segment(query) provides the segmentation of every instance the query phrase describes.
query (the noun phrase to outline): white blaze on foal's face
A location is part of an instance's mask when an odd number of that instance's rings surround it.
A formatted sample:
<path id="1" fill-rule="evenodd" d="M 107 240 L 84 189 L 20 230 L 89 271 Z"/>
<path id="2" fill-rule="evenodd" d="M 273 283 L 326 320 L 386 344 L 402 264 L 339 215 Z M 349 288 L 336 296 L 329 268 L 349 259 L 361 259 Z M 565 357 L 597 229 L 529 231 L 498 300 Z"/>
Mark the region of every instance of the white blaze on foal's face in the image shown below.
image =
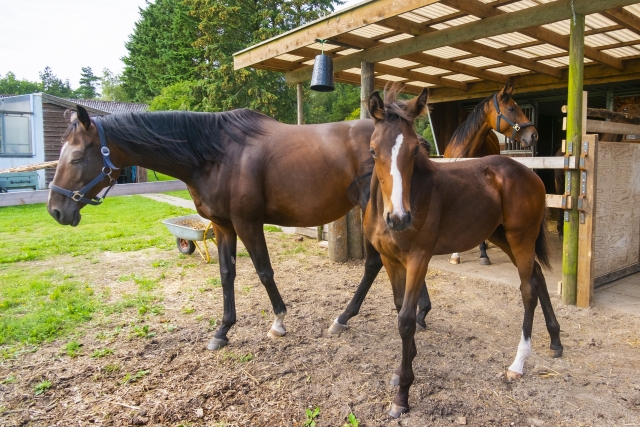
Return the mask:
<path id="1" fill-rule="evenodd" d="M 392 212 L 399 216 L 403 216 L 405 212 L 402 201 L 403 195 L 402 176 L 398 167 L 398 156 L 404 140 L 403 134 L 399 134 L 396 139 L 395 145 L 393 147 L 391 153 L 391 162 L 390 175 L 392 179 L 392 186 L 391 199 L 393 211 Z"/>

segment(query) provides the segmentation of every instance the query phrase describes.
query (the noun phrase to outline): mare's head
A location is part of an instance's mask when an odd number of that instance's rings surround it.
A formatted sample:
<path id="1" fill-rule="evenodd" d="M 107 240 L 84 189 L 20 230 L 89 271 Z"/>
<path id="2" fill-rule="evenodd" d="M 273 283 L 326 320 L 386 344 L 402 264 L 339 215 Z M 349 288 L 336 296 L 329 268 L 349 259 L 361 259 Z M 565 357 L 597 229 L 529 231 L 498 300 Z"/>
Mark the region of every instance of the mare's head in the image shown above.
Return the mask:
<path id="1" fill-rule="evenodd" d="M 389 229 L 396 231 L 403 231 L 411 225 L 412 219 L 410 200 L 410 186 L 415 160 L 421 146 L 421 141 L 414 129 L 414 119 L 425 111 L 428 93 L 425 88 L 420 95 L 410 101 L 401 101 L 396 99 L 401 87 L 395 85 L 386 94 L 384 102 L 377 91 L 370 96 L 368 104 L 369 112 L 374 121 L 375 126 L 370 143 L 370 150 L 375 160 L 375 172 L 379 182 L 384 204 L 383 217 Z"/>
<path id="2" fill-rule="evenodd" d="M 614 111 L 617 112 L 627 113 L 634 116 L 640 116 L 640 105 L 634 103 L 634 99 L 625 99 L 617 101 L 615 106 Z"/>
<path id="3" fill-rule="evenodd" d="M 96 197 L 100 190 L 108 186 L 112 179 L 117 179 L 119 175 L 119 170 L 111 170 L 105 165 L 97 128 L 86 110 L 82 106 L 77 106 L 77 114 L 69 115 L 70 123 L 62 138 L 63 143 L 54 178 L 50 186 L 51 188 L 47 205 L 48 212 L 59 224 L 77 226 L 81 218 L 80 211 L 87 203 L 96 204 L 100 202 Z M 85 189 L 86 185 L 101 175 L 102 171 L 107 173 L 93 187 Z"/>
<path id="4" fill-rule="evenodd" d="M 538 141 L 538 134 L 536 129 L 521 109 L 513 99 L 512 94 L 514 87 L 512 83 L 508 82 L 500 91 L 492 96 L 492 99 L 487 102 L 487 109 L 486 116 L 493 129 L 519 142 L 522 146 L 526 147 L 535 146 Z"/>

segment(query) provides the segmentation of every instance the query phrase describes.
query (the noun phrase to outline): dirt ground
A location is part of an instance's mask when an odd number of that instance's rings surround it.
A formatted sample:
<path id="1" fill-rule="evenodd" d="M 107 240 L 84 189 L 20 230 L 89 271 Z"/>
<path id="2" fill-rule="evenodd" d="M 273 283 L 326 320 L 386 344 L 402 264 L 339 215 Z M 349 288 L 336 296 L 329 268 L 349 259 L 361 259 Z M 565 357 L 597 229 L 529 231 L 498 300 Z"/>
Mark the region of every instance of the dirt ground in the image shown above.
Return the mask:
<path id="1" fill-rule="evenodd" d="M 104 253 L 89 258 L 61 258 L 32 263 L 34 269 L 56 268 L 83 273 L 81 277 L 98 291 L 110 287 L 113 301 L 123 292 L 134 292 L 136 284 L 121 277 L 134 273 L 153 278 L 162 277 L 156 294 L 163 296 L 164 313 L 140 315 L 135 307 L 109 316 L 98 316 L 78 329 L 82 355 L 71 359 L 63 349 L 69 336 L 0 363 L 0 426 L 138 425 L 161 426 L 303 426 L 306 420 L 305 409 L 319 407 L 317 426 L 343 426 L 351 411 L 363 426 L 435 426 L 463 424 L 477 426 L 640 426 L 640 317 L 594 309 L 582 310 L 562 305 L 555 295 L 551 296 L 562 330 L 564 357 L 554 360 L 547 355 L 549 341 L 540 307 L 535 315 L 532 356 L 526 364 L 523 379 L 509 384 L 503 374 L 513 360 L 520 337 L 523 311 L 518 289 L 435 270 L 430 271 L 427 281 L 434 308 L 427 318 L 428 330 L 416 336 L 418 354 L 414 361 L 415 381 L 410 394 L 411 411 L 399 420 L 391 420 L 386 413 L 396 390 L 388 382 L 400 359 L 400 343 L 387 275 L 379 275 L 358 317 L 350 321 L 350 328 L 337 337 L 327 336 L 326 329 L 346 305 L 362 275 L 362 263 L 332 264 L 314 239 L 296 243 L 293 235 L 266 233 L 278 285 L 288 308 L 286 336 L 272 341 L 266 334 L 273 320 L 270 304 L 248 257 L 238 257 L 236 289 L 238 321 L 229 334 L 231 345 L 215 353 L 204 349 L 215 328 L 209 321 L 222 317 L 222 292 L 210 279 L 219 275 L 217 264 L 204 264 L 196 254 L 182 259 L 176 251 L 147 250 L 130 253 Z M 45 378 L 53 383 L 49 390 L 35 397 L 34 386 Z M 93 359 L 93 351 L 108 348 L 114 353 Z M 144 325 L 148 326 L 146 338 L 133 333 Z"/>

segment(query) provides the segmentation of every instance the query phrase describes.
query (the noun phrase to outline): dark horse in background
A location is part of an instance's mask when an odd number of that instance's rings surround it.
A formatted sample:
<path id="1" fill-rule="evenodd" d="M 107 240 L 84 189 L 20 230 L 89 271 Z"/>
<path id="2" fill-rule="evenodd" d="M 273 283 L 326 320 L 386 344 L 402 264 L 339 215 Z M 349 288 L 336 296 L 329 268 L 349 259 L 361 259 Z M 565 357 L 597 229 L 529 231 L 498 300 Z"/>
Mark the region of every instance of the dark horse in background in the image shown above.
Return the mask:
<path id="1" fill-rule="evenodd" d="M 513 85 L 509 82 L 498 92 L 480 102 L 462 124 L 457 128 L 445 150 L 444 158 L 474 158 L 500 154 L 499 140 L 493 131 L 508 135 L 525 147 L 535 146 L 538 141 L 538 134 L 536 129 L 517 104 L 512 97 Z M 480 245 L 480 265 L 490 265 L 491 263 L 486 252 L 487 246 L 484 241 Z M 450 263 L 457 264 L 461 261 L 458 251 L 451 256 Z"/>
<path id="2" fill-rule="evenodd" d="M 342 217 L 357 204 L 364 208 L 368 200 L 373 161 L 368 149 L 374 122 L 367 120 L 301 126 L 283 124 L 259 113 L 243 109 L 220 113 L 170 112 L 154 113 L 132 113 L 91 119 L 86 111 L 78 105 L 77 120 L 72 121 L 63 137 L 64 142 L 48 202 L 48 211 L 60 224 L 77 226 L 81 219 L 80 210 L 87 204 L 100 204 L 99 192 L 115 183 L 121 168 L 137 165 L 175 177 L 186 183 L 199 214 L 212 221 L 218 247 L 220 272 L 224 298 L 224 312 L 221 324 L 207 348 L 214 351 L 228 344 L 227 333 L 236 321 L 234 290 L 237 236 L 243 242 L 272 303 L 275 319 L 268 333 L 272 338 L 285 335 L 284 319 L 287 308 L 276 286 L 262 224 L 303 227 L 329 223 Z M 348 319 L 357 314 L 367 292 L 382 266 L 378 252 L 365 240 L 365 273 L 350 304 L 332 327 L 335 332 L 343 329 Z M 424 319 L 431 306 L 424 283 L 417 323 L 425 328 Z"/>
<path id="3" fill-rule="evenodd" d="M 364 217 L 364 230 L 368 239 L 379 252 L 392 285 L 394 301 L 398 312 L 398 327 L 402 342 L 402 361 L 391 380 L 399 387 L 388 414 L 397 417 L 409 410 L 408 397 L 414 378 L 412 362 L 417 353 L 414 337 L 416 329 L 416 309 L 421 287 L 432 255 L 449 253 L 453 250 L 467 250 L 487 239 L 502 249 L 517 268 L 521 283 L 520 287 L 524 308 L 522 334 L 515 359 L 507 372 L 507 378 L 516 379 L 522 376 L 524 363 L 531 353 L 531 337 L 534 312 L 539 299 L 551 340 L 550 348 L 554 357 L 561 356 L 563 349 L 559 335 L 560 329 L 551 304 L 541 266 L 549 267 L 549 256 L 546 235 L 545 205 L 546 201 L 545 186 L 539 177 L 528 168 L 506 156 L 489 156 L 464 162 L 442 163 L 432 162 L 416 135 L 413 122 L 426 106 L 427 91 L 407 103 L 396 99 L 400 87 L 392 87 L 384 102 L 377 92 L 371 95 L 368 105 L 376 124 L 371 140 L 371 151 L 375 161 L 370 198 Z"/>

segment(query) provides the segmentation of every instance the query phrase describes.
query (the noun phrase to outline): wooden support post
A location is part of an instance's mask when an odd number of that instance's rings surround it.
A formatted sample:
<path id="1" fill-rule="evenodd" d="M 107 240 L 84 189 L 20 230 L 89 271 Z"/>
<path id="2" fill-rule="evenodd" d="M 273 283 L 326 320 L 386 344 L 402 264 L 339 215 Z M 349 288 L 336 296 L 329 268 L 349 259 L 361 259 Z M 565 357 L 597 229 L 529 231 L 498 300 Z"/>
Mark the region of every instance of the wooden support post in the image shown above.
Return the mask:
<path id="1" fill-rule="evenodd" d="M 300 125 L 304 124 L 304 120 L 303 99 L 303 84 L 301 83 L 297 83 L 297 124 Z"/>
<path id="2" fill-rule="evenodd" d="M 345 216 L 329 224 L 328 242 L 329 254 L 330 259 L 335 262 L 346 262 L 348 258 L 347 223 L 347 217 Z"/>
<path id="3" fill-rule="evenodd" d="M 568 108 L 565 156 L 571 156 L 580 152 L 583 129 L 583 119 L 582 115 L 583 104 L 584 46 L 585 16 L 581 14 L 574 14 L 570 20 L 570 37 L 568 87 Z M 564 230 L 562 268 L 562 300 L 564 304 L 576 305 L 578 259 L 578 245 L 579 219 L 577 204 L 580 187 L 580 175 L 577 169 L 566 170 L 565 187 L 565 194 L 569 192 L 572 208 L 564 211 Z"/>
<path id="4" fill-rule="evenodd" d="M 578 200 L 579 222 L 578 261 L 576 303 L 578 307 L 587 308 L 591 305 L 593 299 L 595 254 L 595 215 L 597 187 L 597 174 L 596 161 L 598 153 L 597 135 L 585 135 L 582 140 L 582 145 L 579 153 L 580 192 Z"/>
<path id="5" fill-rule="evenodd" d="M 360 118 L 365 119 L 370 118 L 367 107 L 369 97 L 374 91 L 375 76 L 374 73 L 374 63 L 362 62 L 361 65 L 361 82 L 360 105 Z"/>

